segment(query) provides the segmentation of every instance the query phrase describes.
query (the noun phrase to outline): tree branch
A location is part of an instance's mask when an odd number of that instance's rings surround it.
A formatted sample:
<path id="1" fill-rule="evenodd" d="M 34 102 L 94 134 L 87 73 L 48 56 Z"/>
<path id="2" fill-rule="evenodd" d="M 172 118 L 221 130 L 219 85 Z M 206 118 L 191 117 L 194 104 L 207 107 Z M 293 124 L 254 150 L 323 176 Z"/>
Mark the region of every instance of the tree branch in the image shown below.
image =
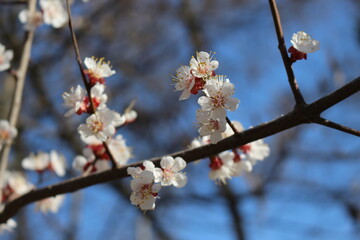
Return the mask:
<path id="1" fill-rule="evenodd" d="M 26 4 L 29 2 L 27 1 L 0 1 L 0 5 L 13 5 L 22 4 Z"/>
<path id="2" fill-rule="evenodd" d="M 261 124 L 255 127 L 234 135 L 221 141 L 217 145 L 210 144 L 198 148 L 177 152 L 169 155 L 175 157 L 182 157 L 188 163 L 231 149 L 241 146 L 259 139 L 267 137 L 294 127 L 306 123 L 316 123 L 316 120 L 322 111 L 338 103 L 360 90 L 360 76 L 351 82 L 330 94 L 302 108 L 294 110 L 276 119 L 266 123 Z M 30 203 L 38 201 L 42 199 L 60 194 L 69 193 L 94 185 L 111 181 L 117 179 L 128 177 L 127 168 L 141 165 L 143 161 L 141 161 L 121 167 L 89 175 L 85 177 L 77 177 L 60 183 L 35 190 L 21 196 L 6 204 L 4 209 L 0 216 L 0 223 L 3 223 L 16 214 L 21 208 Z M 160 166 L 161 157 L 149 159 L 157 166 Z"/>
<path id="3" fill-rule="evenodd" d="M 16 82 L 15 89 L 12 101 L 12 105 L 10 108 L 9 118 L 8 119 L 11 126 L 16 127 L 21 107 L 23 92 L 25 81 L 27 71 L 30 59 L 30 56 L 34 35 L 35 28 L 26 32 L 25 42 L 20 62 L 20 66 L 16 72 Z M 1 182 L 7 168 L 8 159 L 11 148 L 12 143 L 7 143 L 3 148 L 0 155 L 1 162 L 0 163 L 0 182 Z M 29 0 L 28 5 L 29 14 L 30 16 L 34 14 L 36 9 L 36 0 Z"/>
<path id="4" fill-rule="evenodd" d="M 360 137 L 360 131 L 338 124 L 326 119 L 320 117 L 316 119 L 315 118 L 314 122 L 321 125 L 331 128 L 347 133 Z"/>
<path id="5" fill-rule="evenodd" d="M 72 22 L 71 12 L 70 9 L 69 0 L 66 0 L 67 10 L 69 19 L 68 23 L 71 35 L 77 62 L 80 70 L 83 81 L 84 84 L 89 98 L 91 108 L 94 114 L 96 113 L 96 109 L 94 106 L 93 100 L 91 94 L 91 87 L 87 78 L 85 74 L 85 70 L 82 64 L 82 59 L 81 61 L 80 53 L 76 37 L 73 27 Z M 118 167 L 118 166 L 106 142 L 102 142 L 106 152 L 110 159 L 112 163 L 112 168 Z"/>
<path id="6" fill-rule="evenodd" d="M 277 7 L 276 1 L 274 0 L 269 0 L 269 3 L 274 22 L 275 27 L 278 40 L 278 47 L 280 51 L 286 72 L 288 77 L 288 81 L 290 85 L 296 104 L 296 106 L 302 106 L 306 105 L 305 101 L 299 87 L 292 69 L 292 64 L 288 56 L 286 45 L 284 39 L 281 22 L 279 13 Z"/>

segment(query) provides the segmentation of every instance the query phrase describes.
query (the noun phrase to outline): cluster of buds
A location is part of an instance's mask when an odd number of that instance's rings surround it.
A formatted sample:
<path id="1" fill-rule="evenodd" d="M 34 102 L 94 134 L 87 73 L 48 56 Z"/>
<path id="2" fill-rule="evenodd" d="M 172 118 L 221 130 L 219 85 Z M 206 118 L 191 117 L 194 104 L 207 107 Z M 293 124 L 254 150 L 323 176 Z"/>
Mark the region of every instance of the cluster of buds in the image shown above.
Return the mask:
<path id="1" fill-rule="evenodd" d="M 86 94 L 89 93 L 79 85 L 76 88 L 72 87 L 69 92 L 63 93 L 64 105 L 70 109 L 64 115 L 69 116 L 75 114 L 81 115 L 85 113 L 90 115 L 86 120 L 86 124 L 80 124 L 78 131 L 83 141 L 86 145 L 83 151 L 83 155 L 75 158 L 73 162 L 73 168 L 84 173 L 91 173 L 106 170 L 110 168 L 110 162 L 112 159 L 117 166 L 123 166 L 132 157 L 131 150 L 126 144 L 124 138 L 120 134 L 115 136 L 117 128 L 136 120 L 137 114 L 132 108 L 133 104 L 127 108 L 123 114 L 118 113 L 107 108 L 106 103 L 108 98 L 105 92 L 105 78 L 115 75 L 115 71 L 111 69 L 109 62 L 105 63 L 103 58 L 99 59 L 94 58 L 85 58 L 84 63 L 87 69 L 84 72 L 88 79 L 88 84 L 90 96 Z M 105 143 L 108 148 L 103 144 Z"/>
<path id="2" fill-rule="evenodd" d="M 181 66 L 177 71 L 177 75 L 173 79 L 177 91 L 183 90 L 179 100 L 189 99 L 190 93 L 196 95 L 201 89 L 205 96 L 200 96 L 197 103 L 202 107 L 196 112 L 196 117 L 199 124 L 199 134 L 202 136 L 210 136 L 210 142 L 214 144 L 221 140 L 221 135 L 226 129 L 226 110 L 230 111 L 234 111 L 238 108 L 239 100 L 233 97 L 235 89 L 233 84 L 224 76 L 220 75 L 216 75 L 215 70 L 219 67 L 219 62 L 215 60 L 211 60 L 214 58 L 209 53 L 201 51 L 201 52 L 196 53 L 196 58 L 193 56 L 190 62 L 189 66 Z"/>
<path id="3" fill-rule="evenodd" d="M 172 185 L 178 188 L 184 187 L 187 182 L 187 177 L 184 172 L 179 172 L 187 166 L 185 160 L 180 157 L 174 158 L 170 156 L 166 156 L 161 159 L 160 164 L 161 168 L 156 168 L 152 161 L 144 161 L 140 167 L 129 167 L 127 170 L 128 174 L 134 178 L 131 182 L 131 188 L 133 192 L 130 197 L 131 203 L 137 206 L 142 210 L 153 210 L 155 207 L 155 201 L 162 186 L 170 186 Z"/>
<path id="4" fill-rule="evenodd" d="M 27 30 L 33 30 L 37 27 L 44 23 L 51 26 L 55 28 L 60 28 L 65 25 L 68 21 L 68 16 L 64 6 L 61 0 L 40 0 L 39 3 L 41 11 L 36 11 L 32 14 L 30 14 L 29 10 L 25 9 L 20 12 L 18 17 L 19 17 L 20 22 L 24 24 L 24 28 Z"/>

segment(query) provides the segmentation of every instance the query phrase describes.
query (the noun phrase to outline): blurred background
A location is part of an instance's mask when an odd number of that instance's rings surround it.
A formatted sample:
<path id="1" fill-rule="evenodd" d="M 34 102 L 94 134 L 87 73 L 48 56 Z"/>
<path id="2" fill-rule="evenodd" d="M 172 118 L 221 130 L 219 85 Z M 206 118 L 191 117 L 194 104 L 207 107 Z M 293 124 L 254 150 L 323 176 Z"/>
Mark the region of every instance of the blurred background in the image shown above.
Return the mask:
<path id="1" fill-rule="evenodd" d="M 163 240 L 234 239 L 249 240 L 360 239 L 360 138 L 317 125 L 304 125 L 265 139 L 272 149 L 269 157 L 257 165 L 252 173 L 240 178 L 234 178 L 224 186 L 217 185 L 208 178 L 208 160 L 187 165 L 186 171 L 189 181 L 183 189 L 164 188 L 161 192 L 154 212 L 143 213 L 130 203 L 130 178 L 91 187 L 68 195 L 58 214 L 36 213 L 34 203 L 21 210 L 15 217 L 19 227 L 12 233 L 3 234 L 2 239 L 110 239 Z M 241 102 L 237 111 L 229 115 L 230 119 L 240 121 L 247 128 L 273 119 L 291 110 L 294 104 L 279 51 L 271 14 L 267 1 L 253 0 L 109 0 L 84 2 L 76 0 L 72 7 L 73 19 L 82 57 L 105 57 L 118 73 L 107 79 L 108 106 L 121 113 L 132 100 L 136 100 L 137 121 L 120 130 L 133 150 L 134 162 L 184 149 L 197 134 L 195 112 L 198 107 L 196 96 L 179 103 L 180 92 L 175 92 L 171 79 L 179 65 L 186 65 L 195 51 L 214 51 L 220 64 L 216 74 L 227 75 L 236 88 L 236 96 Z M 76 131 L 78 125 L 84 121 L 85 116 L 62 117 L 65 113 L 61 93 L 82 82 L 75 59 L 68 28 L 54 29 L 48 26 L 40 26 L 36 32 L 18 128 L 20 133 L 15 142 L 10 161 L 10 168 L 20 170 L 20 161 L 31 152 L 56 150 L 66 155 L 68 166 L 67 175 L 63 180 L 49 173 L 41 187 L 79 175 L 70 168 L 73 158 L 82 152 L 84 146 Z M 296 62 L 293 68 L 305 99 L 309 103 L 333 91 L 360 75 L 360 0 L 284 0 L 278 1 L 287 47 L 294 32 L 304 30 L 322 43 L 320 51 L 308 55 L 308 60 Z M 25 5 L 0 5 L 0 42 L 16 53 L 12 65 L 18 67 L 25 32 L 17 16 Z M 359 92 L 324 113 L 325 118 L 360 130 Z M 6 119 L 14 80 L 3 72 L 0 76 L 0 119 Z M 27 176 L 35 183 L 37 179 L 36 174 L 27 172 Z"/>

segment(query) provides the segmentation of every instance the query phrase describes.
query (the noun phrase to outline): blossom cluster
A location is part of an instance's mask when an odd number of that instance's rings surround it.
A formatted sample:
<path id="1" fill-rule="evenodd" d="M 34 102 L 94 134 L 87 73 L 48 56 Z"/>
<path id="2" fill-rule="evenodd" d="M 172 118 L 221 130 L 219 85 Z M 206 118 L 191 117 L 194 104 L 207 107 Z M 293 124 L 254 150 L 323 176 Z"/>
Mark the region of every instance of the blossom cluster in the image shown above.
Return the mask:
<path id="1" fill-rule="evenodd" d="M 214 144 L 221 140 L 221 135 L 226 129 L 226 110 L 230 111 L 234 111 L 238 108 L 239 100 L 233 97 L 235 89 L 233 84 L 224 76 L 220 75 L 216 75 L 215 71 L 219 65 L 219 61 L 213 60 L 213 56 L 206 52 L 202 51 L 196 53 L 196 57 L 193 56 L 188 66 L 182 66 L 177 69 L 176 75 L 173 79 L 176 91 L 183 91 L 179 99 L 180 100 L 184 100 L 190 97 L 190 93 L 196 95 L 201 90 L 205 96 L 199 96 L 198 103 L 201 107 L 198 111 L 197 109 L 196 118 L 199 124 L 199 134 L 202 136 L 210 136 L 210 142 Z"/>
<path id="2" fill-rule="evenodd" d="M 23 174 L 17 171 L 7 171 L 4 176 L 2 176 L 0 183 L 0 212 L 4 209 L 4 205 L 10 201 L 22 195 L 27 193 L 35 188 L 35 186 L 29 182 Z M 58 196 L 43 199 L 37 202 L 36 203 L 36 209 L 44 213 L 50 212 L 56 213 L 62 204 L 64 199 L 64 195 L 56 195 Z M 5 223 L 0 225 L 0 234 L 6 231 L 12 231 L 17 225 L 16 220 L 10 219 Z M 25 158 L 22 163 L 26 162 L 29 163 L 29 158 Z M 64 169 L 60 171 L 64 172 Z"/>
<path id="3" fill-rule="evenodd" d="M 168 186 L 172 185 L 178 188 L 184 187 L 187 182 L 187 177 L 184 172 L 179 172 L 187 166 L 185 160 L 180 157 L 174 158 L 170 156 L 166 156 L 161 159 L 160 164 L 161 168 L 155 167 L 154 163 L 150 161 L 145 160 L 140 167 L 131 167 L 127 168 L 128 174 L 132 176 L 131 185 L 132 193 L 130 197 L 131 203 L 137 206 L 142 210 L 153 210 L 155 207 L 155 201 L 162 186 Z"/>
<path id="4" fill-rule="evenodd" d="M 200 89 L 205 95 L 199 97 L 198 104 L 202 107 L 196 111 L 196 118 L 200 125 L 199 130 L 200 137 L 193 140 L 190 147 L 193 148 L 209 144 L 214 144 L 221 140 L 234 134 L 234 130 L 240 132 L 244 130 L 241 124 L 237 121 L 232 122 L 227 118 L 226 111 L 235 111 L 240 101 L 233 97 L 235 88 L 229 79 L 221 75 L 216 75 L 215 71 L 219 67 L 219 62 L 215 60 L 209 53 L 201 51 L 196 54 L 196 58 L 192 57 L 189 66 L 181 66 L 177 71 L 177 75 L 173 79 L 176 91 L 183 91 L 179 100 L 184 100 L 190 97 L 190 94 L 198 94 Z M 230 179 L 233 176 L 239 176 L 246 172 L 250 172 L 257 161 L 262 160 L 269 155 L 269 147 L 261 139 L 256 141 L 210 157 L 210 170 L 209 177 L 217 182 L 226 183 L 226 179 Z"/>
<path id="5" fill-rule="evenodd" d="M 32 153 L 27 157 L 22 160 L 21 164 L 24 169 L 29 170 L 35 171 L 39 173 L 42 173 L 47 170 L 55 173 L 57 176 L 62 177 L 65 175 L 65 168 L 66 166 L 65 157 L 62 155 L 53 150 L 49 153 L 40 152 L 36 154 Z"/>
<path id="6" fill-rule="evenodd" d="M 71 88 L 69 92 L 63 93 L 64 104 L 68 109 L 64 116 L 70 116 L 74 114 L 81 115 L 85 113 L 91 115 L 86 118 L 86 123 L 79 125 L 78 130 L 82 140 L 86 145 L 83 151 L 83 154 L 76 157 L 73 162 L 73 168 L 84 173 L 90 173 L 107 170 L 111 167 L 110 162 L 112 160 L 119 166 L 125 165 L 132 156 L 131 149 L 127 146 L 123 136 L 119 134 L 115 136 L 116 129 L 126 124 L 134 121 L 138 115 L 131 107 L 126 109 L 124 113 L 121 114 L 109 109 L 106 104 L 108 97 L 105 91 L 105 78 L 109 77 L 116 73 L 112 70 L 109 62 L 104 62 L 104 59 L 98 59 L 94 58 L 85 58 L 84 63 L 87 69 L 83 72 L 88 78 L 88 83 L 89 92 L 79 85 Z"/>
<path id="7" fill-rule="evenodd" d="M 62 0 L 39 0 L 39 4 L 42 11 L 36 11 L 32 14 L 30 14 L 29 10 L 25 9 L 20 12 L 18 17 L 19 17 L 20 22 L 24 24 L 24 28 L 27 30 L 33 30 L 37 27 L 43 23 L 50 25 L 55 28 L 60 28 L 66 24 L 68 20 L 68 15 L 63 4 Z"/>
<path id="8" fill-rule="evenodd" d="M 210 157 L 210 162 L 209 166 L 210 170 L 209 174 L 209 178 L 218 182 L 225 184 L 227 179 L 231 179 L 231 177 L 236 176 L 240 176 L 247 172 L 251 172 L 254 166 L 257 162 L 262 160 L 269 156 L 270 152 L 269 146 L 261 139 L 242 146 L 240 146 L 231 150 L 222 152 L 216 155 Z M 209 137 L 201 137 L 193 140 L 190 146 L 192 148 L 199 147 L 210 143 Z M 227 125 L 226 131 L 222 134 L 222 138 L 227 138 L 234 134 L 234 132 L 228 124 Z M 237 121 L 231 121 L 232 125 L 240 132 L 244 130 L 244 129 L 241 123 Z"/>

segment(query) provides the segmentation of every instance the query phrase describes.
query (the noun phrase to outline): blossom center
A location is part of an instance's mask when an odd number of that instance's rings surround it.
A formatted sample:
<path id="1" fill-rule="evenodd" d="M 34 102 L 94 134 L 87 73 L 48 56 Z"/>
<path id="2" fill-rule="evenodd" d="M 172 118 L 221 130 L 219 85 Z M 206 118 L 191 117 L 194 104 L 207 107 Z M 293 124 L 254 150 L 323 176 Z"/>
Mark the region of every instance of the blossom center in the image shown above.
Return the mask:
<path id="1" fill-rule="evenodd" d="M 91 128 L 91 130 L 95 133 L 97 133 L 103 130 L 103 124 L 100 120 L 96 120 L 92 123 Z"/>
<path id="2" fill-rule="evenodd" d="M 211 97 L 212 103 L 214 107 L 214 108 L 221 107 L 225 105 L 225 97 L 221 94 L 216 95 Z"/>

